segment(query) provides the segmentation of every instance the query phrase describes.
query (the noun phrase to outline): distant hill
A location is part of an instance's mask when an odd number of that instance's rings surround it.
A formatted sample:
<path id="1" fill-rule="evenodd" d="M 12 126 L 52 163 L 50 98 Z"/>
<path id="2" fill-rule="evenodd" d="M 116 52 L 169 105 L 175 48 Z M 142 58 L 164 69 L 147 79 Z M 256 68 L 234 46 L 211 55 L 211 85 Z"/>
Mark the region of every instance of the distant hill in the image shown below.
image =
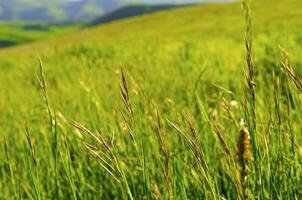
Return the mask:
<path id="1" fill-rule="evenodd" d="M 183 1 L 175 0 L 42 0 L 0 0 L 0 20 L 6 20 L 13 21 L 17 20 L 21 21 L 58 22 L 91 21 L 102 15 L 105 22 L 107 18 L 111 19 L 107 14 L 122 7 L 135 4 L 172 4 L 183 4 L 205 2 L 209 2 L 226 1 L 228 0 L 181 0 Z M 133 8 L 134 15 L 137 15 L 137 13 L 144 13 L 149 9 L 141 8 Z M 123 16 L 125 14 L 120 14 L 115 12 L 115 14 L 112 18 L 114 18 L 119 15 Z M 128 13 L 133 10 L 129 9 Z M 130 16 L 127 13 L 125 16 Z M 161 9 L 157 7 L 156 9 Z"/>
<path id="2" fill-rule="evenodd" d="M 98 18 L 94 20 L 91 24 L 93 25 L 105 23 L 125 18 L 136 16 L 140 15 L 157 11 L 169 9 L 178 7 L 183 6 L 188 6 L 186 5 L 175 5 L 169 4 L 171 5 L 166 4 L 168 5 L 132 5 L 121 8 L 114 11 Z"/>
<path id="3" fill-rule="evenodd" d="M 49 1 L 29 0 L 0 0 L 0 20 L 18 20 L 25 21 L 56 22 L 77 21 L 81 20 L 88 21 L 93 20 L 97 16 L 99 16 L 111 11 L 122 5 L 119 0 L 53 0 Z"/>

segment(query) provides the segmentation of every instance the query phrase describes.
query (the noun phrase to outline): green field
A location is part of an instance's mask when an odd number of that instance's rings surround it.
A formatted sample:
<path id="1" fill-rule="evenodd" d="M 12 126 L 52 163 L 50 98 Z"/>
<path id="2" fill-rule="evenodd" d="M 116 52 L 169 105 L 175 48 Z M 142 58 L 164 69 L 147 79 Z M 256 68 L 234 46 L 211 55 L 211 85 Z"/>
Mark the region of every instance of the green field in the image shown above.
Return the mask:
<path id="1" fill-rule="evenodd" d="M 220 199 L 302 199 L 302 78 L 302 0 L 254 0 L 251 5 L 252 14 L 239 2 L 203 5 L 174 9 L 122 20 L 15 47 L 0 49 L 0 142 L 2 149 L 0 153 L 0 199 Z M 252 29 L 248 24 L 252 18 Z"/>
<path id="2" fill-rule="evenodd" d="M 59 24 L 37 23 L 39 22 L 10 22 L 0 21 L 0 48 L 3 47 L 11 46 L 35 41 L 53 37 L 65 34 L 68 32 L 74 31 L 77 27 L 76 25 L 70 25 L 72 24 L 67 25 Z"/>

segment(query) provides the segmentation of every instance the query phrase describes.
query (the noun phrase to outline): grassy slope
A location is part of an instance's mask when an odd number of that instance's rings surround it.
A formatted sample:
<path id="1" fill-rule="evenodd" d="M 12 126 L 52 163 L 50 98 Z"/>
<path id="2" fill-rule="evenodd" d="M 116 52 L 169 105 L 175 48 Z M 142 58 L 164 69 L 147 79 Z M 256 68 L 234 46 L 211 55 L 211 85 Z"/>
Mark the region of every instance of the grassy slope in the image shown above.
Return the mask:
<path id="1" fill-rule="evenodd" d="M 163 198 L 168 198 L 163 179 L 160 165 L 162 161 L 155 132 L 156 128 L 156 115 L 154 111 L 157 106 L 162 115 L 163 130 L 168 147 L 174 156 L 169 165 L 172 175 L 172 190 L 180 199 L 197 197 L 211 199 L 209 186 L 197 187 L 204 184 L 204 180 L 200 180 L 191 153 L 165 119 L 170 119 L 186 130 L 181 113 L 190 113 L 196 120 L 196 129 L 201 132 L 202 144 L 208 165 L 212 166 L 209 173 L 214 176 L 213 183 L 222 181 L 225 188 L 216 188 L 226 196 L 234 198 L 235 189 L 230 181 L 234 175 L 227 169 L 221 149 L 201 111 L 209 113 L 217 109 L 219 122 L 224 128 L 224 136 L 234 153 L 238 125 L 229 120 L 222 104 L 223 99 L 242 101 L 244 82 L 244 28 L 240 3 L 231 3 L 190 7 L 166 11 L 119 21 L 56 38 L 27 45 L 0 50 L 0 114 L 1 134 L 7 138 L 14 171 L 21 179 L 21 192 L 23 196 L 36 195 L 32 185 L 37 184 L 36 192 L 44 198 L 54 198 L 56 194 L 66 198 L 76 192 L 79 198 L 101 197 L 108 199 L 125 197 L 127 193 L 126 184 L 118 184 L 106 173 L 77 141 L 77 132 L 64 122 L 62 115 L 69 120 L 73 119 L 81 122 L 93 130 L 101 130 L 107 139 L 115 132 L 115 145 L 130 188 L 135 198 L 152 194 L 154 198 L 160 190 Z M 268 153 L 264 144 L 260 151 L 262 156 L 261 187 L 257 186 L 253 172 L 251 176 L 251 192 L 257 195 L 275 198 L 279 195 L 290 199 L 301 190 L 299 163 L 298 154 L 280 160 L 278 138 L 270 137 L 277 133 L 274 121 L 272 73 L 280 74 L 281 57 L 277 46 L 279 42 L 288 48 L 294 67 L 299 71 L 301 64 L 302 19 L 301 0 L 287 0 L 277 1 L 266 0 L 253 3 L 255 43 L 254 47 L 257 87 L 257 115 L 259 126 L 259 140 L 272 142 Z M 58 115 L 59 152 L 59 190 L 55 190 L 55 167 L 52 155 L 53 140 L 36 77 L 38 71 L 37 50 L 44 61 L 51 107 Z M 124 66 L 129 84 L 135 116 L 136 126 L 132 127 L 138 144 L 139 155 L 143 155 L 140 161 L 125 131 L 125 124 L 116 109 L 117 105 L 123 107 L 119 92 L 120 65 Z M 301 128 L 299 95 L 291 84 L 292 99 L 295 105 L 289 118 L 292 124 L 289 128 L 286 120 L 282 121 L 282 130 L 297 133 Z M 25 123 L 29 125 L 36 148 L 38 164 L 34 169 L 34 179 L 30 179 L 29 168 L 31 162 L 27 160 L 24 130 Z M 0 188 L 4 188 L 3 198 L 11 197 L 13 193 L 12 187 L 7 184 L 11 179 L 8 175 L 7 163 L 1 162 L 1 175 Z M 235 121 L 239 121 L 244 115 L 242 109 L 232 111 Z M 301 138 L 297 137 L 295 153 L 301 143 Z M 281 105 L 283 118 L 286 118 L 285 105 Z M 141 165 L 144 157 L 147 165 Z M 23 172 L 17 171 L 21 164 Z M 0 160 L 5 160 L 2 152 Z M 293 176 L 293 181 L 285 178 Z"/>
<path id="2" fill-rule="evenodd" d="M 166 10 L 183 6 L 187 6 L 185 5 L 163 4 L 161 5 L 143 5 L 137 4 L 139 5 L 132 5 L 124 7 L 109 13 L 101 17 L 95 19 L 90 25 L 97 25 L 106 23 L 114 21 L 141 15 L 155 12 L 157 11 Z"/>
<path id="3" fill-rule="evenodd" d="M 65 34 L 68 32 L 75 31 L 73 30 L 77 27 L 72 26 L 54 25 L 39 23 L 33 23 L 11 22 L 1 22 L 0 20 L 0 48 L 1 46 L 1 42 L 10 42 L 13 44 L 20 44 L 32 42 L 38 40 L 54 37 Z M 35 29 L 26 29 L 26 27 L 38 27 Z"/>

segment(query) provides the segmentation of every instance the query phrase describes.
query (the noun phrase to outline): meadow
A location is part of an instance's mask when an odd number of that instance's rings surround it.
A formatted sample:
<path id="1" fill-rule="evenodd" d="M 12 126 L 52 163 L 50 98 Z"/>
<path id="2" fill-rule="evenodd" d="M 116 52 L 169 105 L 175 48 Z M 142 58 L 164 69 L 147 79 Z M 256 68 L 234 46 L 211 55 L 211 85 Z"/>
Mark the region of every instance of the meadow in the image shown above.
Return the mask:
<path id="1" fill-rule="evenodd" d="M 0 47 L 6 47 L 21 44 L 28 43 L 48 38 L 57 37 L 59 36 L 75 30 L 79 28 L 80 24 L 74 25 L 76 24 L 61 24 L 37 22 L 32 22 L 4 21 L 0 21 Z"/>
<path id="2" fill-rule="evenodd" d="M 302 109 L 302 28 L 302 2 L 298 0 L 272 0 L 252 1 L 247 0 L 240 2 L 192 6 L 163 11 L 113 22 L 23 45 L 0 49 L 0 158 L 0 199 L 298 199 L 302 199 Z"/>

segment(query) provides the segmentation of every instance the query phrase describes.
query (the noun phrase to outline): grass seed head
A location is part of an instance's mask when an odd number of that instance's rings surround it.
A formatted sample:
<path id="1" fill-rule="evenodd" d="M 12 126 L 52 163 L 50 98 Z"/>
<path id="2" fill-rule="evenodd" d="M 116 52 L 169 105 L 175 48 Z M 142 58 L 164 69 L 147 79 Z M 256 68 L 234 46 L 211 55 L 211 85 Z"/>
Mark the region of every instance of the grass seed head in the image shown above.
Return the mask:
<path id="1" fill-rule="evenodd" d="M 253 160 L 253 158 L 251 153 L 250 140 L 250 135 L 249 131 L 247 127 L 241 125 L 241 127 L 239 131 L 237 142 L 237 153 L 239 162 L 243 165 L 246 165 L 244 164 Z"/>

